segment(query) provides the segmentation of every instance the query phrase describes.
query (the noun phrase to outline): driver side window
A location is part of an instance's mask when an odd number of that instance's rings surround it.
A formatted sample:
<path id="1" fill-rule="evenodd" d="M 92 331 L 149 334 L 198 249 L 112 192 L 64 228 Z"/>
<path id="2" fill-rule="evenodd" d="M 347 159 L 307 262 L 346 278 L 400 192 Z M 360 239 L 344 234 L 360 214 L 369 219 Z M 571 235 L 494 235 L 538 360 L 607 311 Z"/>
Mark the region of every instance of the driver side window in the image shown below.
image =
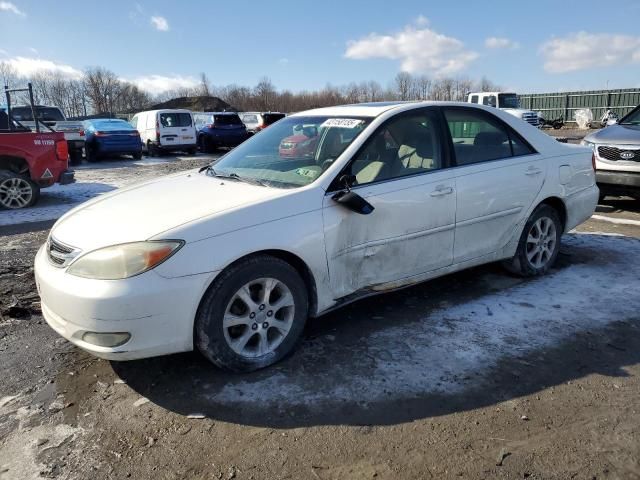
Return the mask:
<path id="1" fill-rule="evenodd" d="M 436 112 L 432 110 L 427 110 L 414 113 L 402 114 L 390 120 L 373 134 L 354 158 L 349 166 L 349 173 L 355 176 L 355 185 L 363 185 L 421 173 L 425 173 L 443 168 L 443 157 L 438 126 L 438 118 Z"/>

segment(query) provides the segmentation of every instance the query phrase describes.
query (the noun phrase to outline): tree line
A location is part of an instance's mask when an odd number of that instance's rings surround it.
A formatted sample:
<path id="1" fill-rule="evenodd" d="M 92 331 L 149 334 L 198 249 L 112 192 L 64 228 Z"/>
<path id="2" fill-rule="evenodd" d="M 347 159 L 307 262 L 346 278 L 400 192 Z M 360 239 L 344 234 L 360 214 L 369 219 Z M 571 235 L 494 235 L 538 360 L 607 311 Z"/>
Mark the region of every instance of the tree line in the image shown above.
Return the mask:
<path id="1" fill-rule="evenodd" d="M 113 72 L 102 67 L 86 68 L 81 78 L 73 79 L 58 73 L 38 73 L 27 79 L 19 77 L 7 62 L 0 62 L 0 80 L 7 86 L 22 86 L 29 81 L 33 84 L 35 103 L 59 106 L 68 117 L 79 117 L 93 114 L 116 113 L 130 113 L 140 111 L 160 102 L 179 97 L 216 96 L 240 111 L 271 111 L 292 112 L 342 104 L 382 101 L 439 100 L 465 101 L 468 91 L 487 91 L 496 90 L 500 88 L 484 77 L 478 83 L 463 77 L 433 79 L 425 75 L 414 76 L 406 72 L 399 72 L 391 82 L 384 87 L 376 80 L 354 82 L 341 86 L 328 85 L 320 89 L 295 92 L 288 90 L 278 90 L 268 77 L 264 77 L 253 87 L 235 85 L 215 86 L 203 72 L 196 85 L 155 94 L 142 90 L 132 83 L 122 80 Z"/>

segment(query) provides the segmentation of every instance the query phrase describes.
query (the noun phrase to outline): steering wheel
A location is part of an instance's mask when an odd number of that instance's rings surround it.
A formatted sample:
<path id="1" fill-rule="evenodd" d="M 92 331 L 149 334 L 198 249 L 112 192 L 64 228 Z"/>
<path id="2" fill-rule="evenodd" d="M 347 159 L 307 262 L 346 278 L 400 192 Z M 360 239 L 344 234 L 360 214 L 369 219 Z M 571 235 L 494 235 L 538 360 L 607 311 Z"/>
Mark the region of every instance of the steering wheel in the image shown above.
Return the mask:
<path id="1" fill-rule="evenodd" d="M 324 160 L 321 166 L 322 172 L 326 171 L 332 164 L 333 163 L 335 159 L 331 158 L 327 158 L 329 159 Z"/>

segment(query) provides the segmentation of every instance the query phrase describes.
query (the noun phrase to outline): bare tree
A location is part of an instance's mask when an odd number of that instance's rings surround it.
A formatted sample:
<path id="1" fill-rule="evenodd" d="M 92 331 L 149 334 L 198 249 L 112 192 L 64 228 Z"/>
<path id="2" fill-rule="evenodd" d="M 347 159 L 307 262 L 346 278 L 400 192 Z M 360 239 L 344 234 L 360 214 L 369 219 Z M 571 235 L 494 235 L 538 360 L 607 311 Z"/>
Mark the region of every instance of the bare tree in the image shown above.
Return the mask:
<path id="1" fill-rule="evenodd" d="M 411 87 L 413 82 L 411 74 L 407 72 L 402 71 L 397 74 L 394 80 L 396 90 L 399 100 L 405 101 L 410 99 Z"/>
<path id="2" fill-rule="evenodd" d="M 275 109 L 276 105 L 275 104 L 276 90 L 271 80 L 267 77 L 262 77 L 259 82 L 256 86 L 254 90 L 256 96 L 261 109 L 266 111 L 270 110 Z"/>

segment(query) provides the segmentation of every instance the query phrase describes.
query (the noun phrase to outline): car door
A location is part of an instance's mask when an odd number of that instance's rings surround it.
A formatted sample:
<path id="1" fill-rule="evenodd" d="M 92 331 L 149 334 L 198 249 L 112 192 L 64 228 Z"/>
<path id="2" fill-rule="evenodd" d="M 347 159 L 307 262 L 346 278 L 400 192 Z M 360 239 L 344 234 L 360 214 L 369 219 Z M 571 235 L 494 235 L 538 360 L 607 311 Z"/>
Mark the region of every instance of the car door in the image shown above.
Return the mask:
<path id="1" fill-rule="evenodd" d="M 159 113 L 160 143 L 163 146 L 196 144 L 195 132 L 193 124 L 193 120 L 190 113 L 185 111 L 168 111 Z"/>
<path id="2" fill-rule="evenodd" d="M 529 208 L 541 189 L 545 179 L 546 165 L 541 156 L 517 133 L 494 115 L 476 108 L 464 107 L 448 107 L 443 109 L 455 162 L 455 180 L 457 188 L 457 207 L 454 252 L 454 262 L 459 263 L 493 253 L 504 246 L 512 238 L 517 226 L 524 218 Z"/>
<path id="3" fill-rule="evenodd" d="M 358 214 L 337 203 L 332 197 L 341 187 L 338 180 L 334 182 L 324 198 L 323 211 L 324 232 L 331 287 L 336 299 L 357 291 L 400 280 L 452 264 L 456 205 L 454 172 L 449 168 L 439 114 L 434 108 L 410 111 L 393 117 L 375 131 L 341 174 L 353 175 L 355 179 L 352 190 L 369 202 L 375 209 L 368 215 Z"/>

